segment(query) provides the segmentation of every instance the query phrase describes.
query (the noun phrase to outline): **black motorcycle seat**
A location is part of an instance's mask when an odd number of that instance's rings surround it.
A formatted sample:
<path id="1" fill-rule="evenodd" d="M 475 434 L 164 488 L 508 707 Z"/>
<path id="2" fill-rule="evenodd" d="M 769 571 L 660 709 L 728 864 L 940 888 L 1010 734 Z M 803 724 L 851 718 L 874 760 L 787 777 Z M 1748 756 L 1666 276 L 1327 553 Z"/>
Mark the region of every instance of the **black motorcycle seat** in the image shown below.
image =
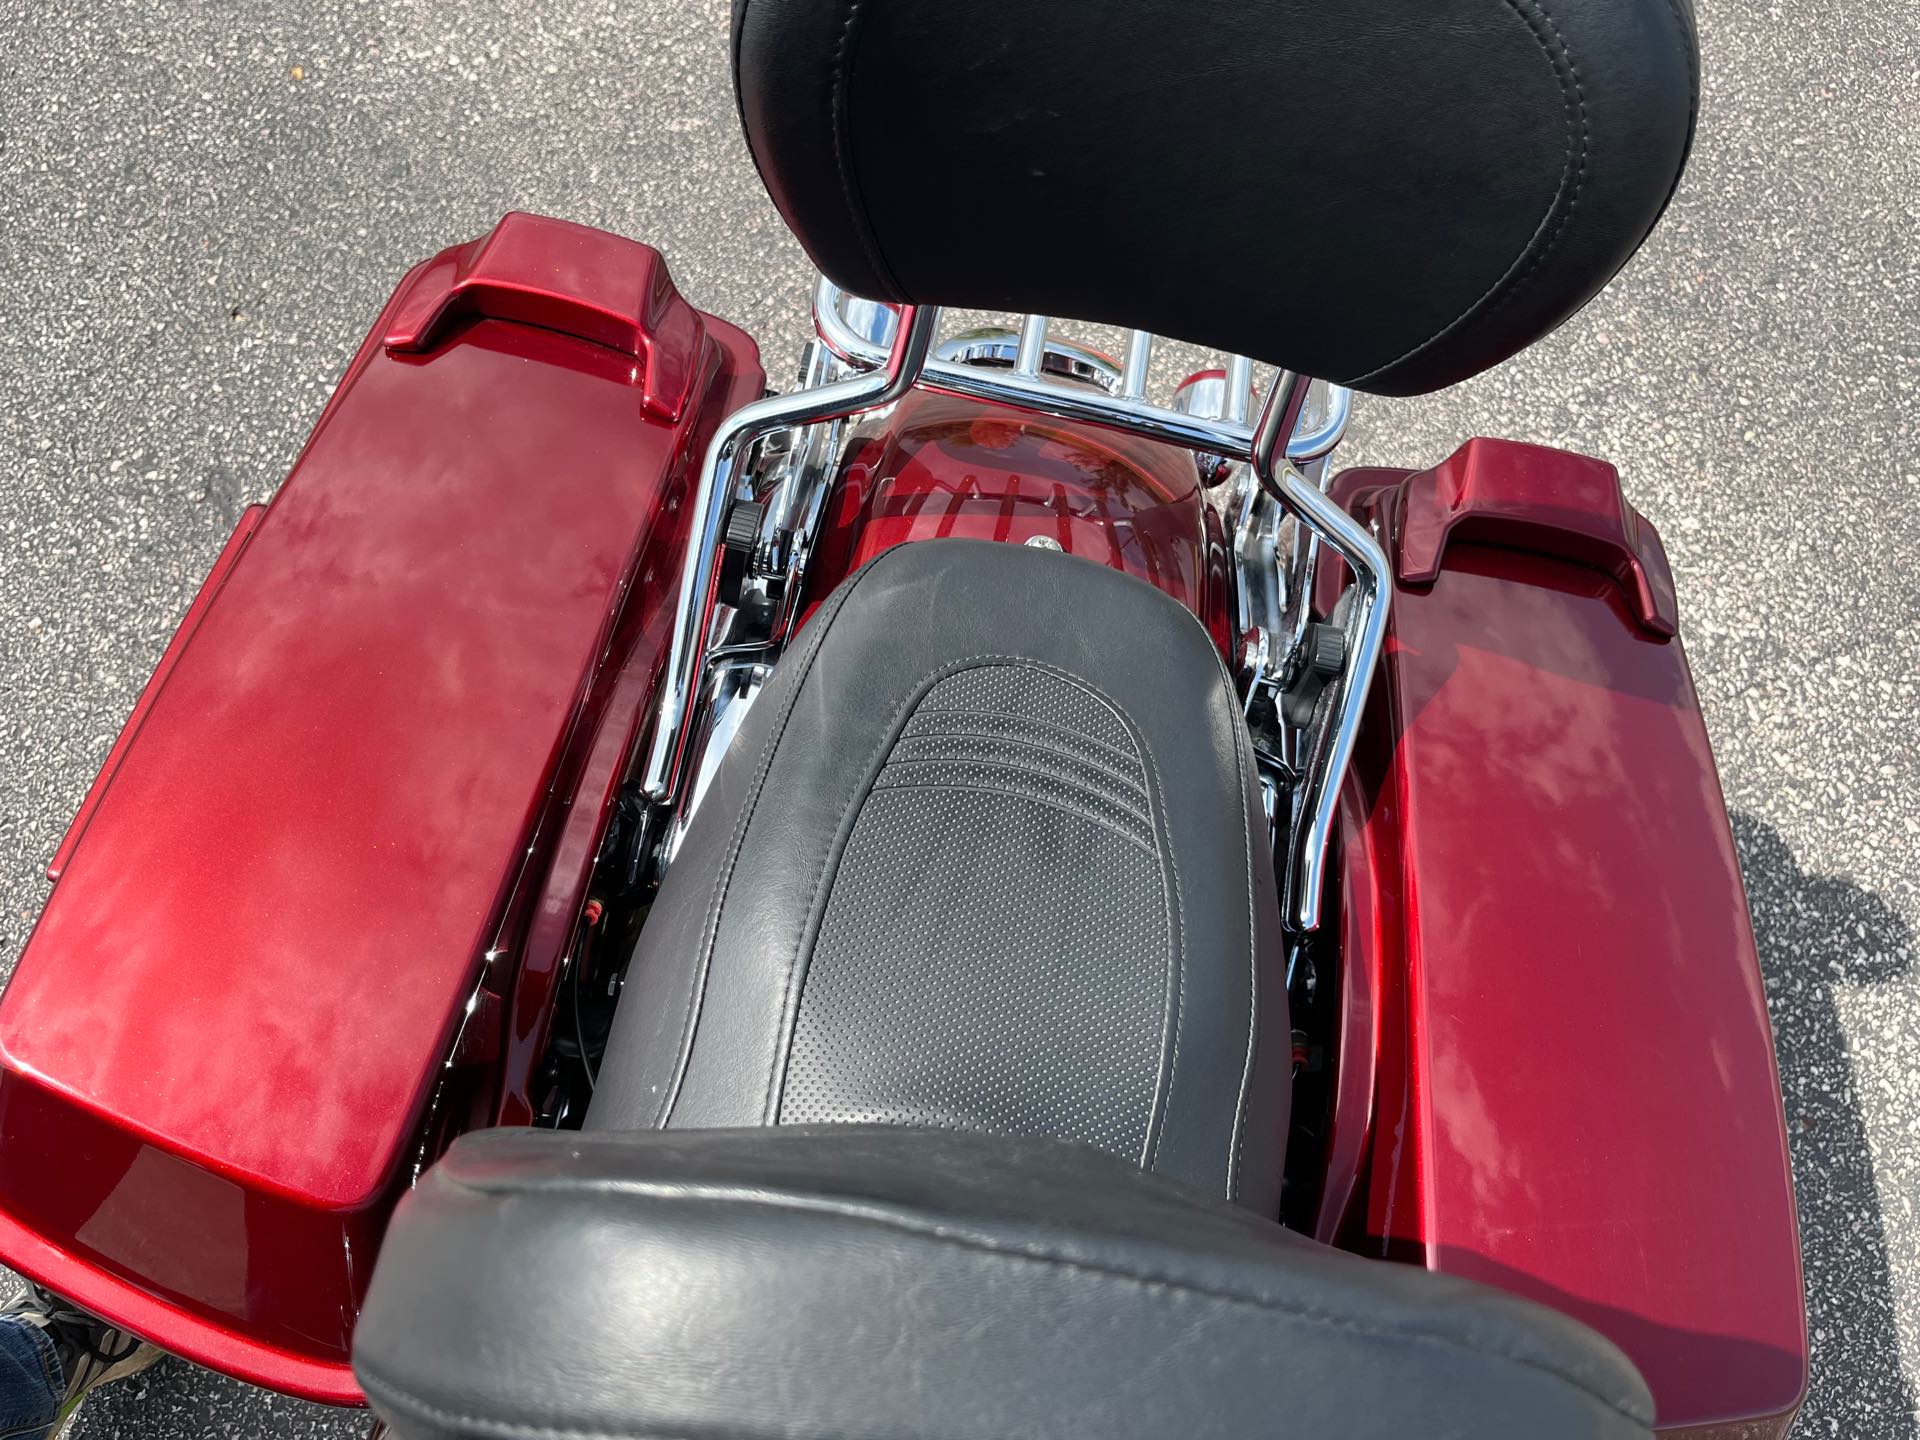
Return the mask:
<path id="1" fill-rule="evenodd" d="M 462 1137 L 399 1205 L 354 1337 L 354 1367 L 371 1403 L 404 1440 L 542 1440 L 680 1436 L 719 1440 L 1248 1440 L 1275 1435 L 1360 1440 L 1473 1435 L 1478 1440 L 1648 1440 L 1654 1405 L 1633 1365 L 1610 1343 L 1573 1319 L 1467 1280 L 1322 1247 L 1234 1206 L 1076 1145 L 923 1130 L 841 1127 L 634 1134 L 496 1130 Z"/>
<path id="2" fill-rule="evenodd" d="M 954 540 L 913 543 L 884 553 L 836 591 L 781 662 L 729 750 L 660 889 L 634 955 L 585 1124 L 592 1131 L 884 1122 L 1081 1141 L 1268 1215 L 1276 1213 L 1287 1113 L 1290 1038 L 1273 864 L 1247 731 L 1217 650 L 1194 615 L 1156 589 L 1105 566 L 1036 548 Z"/>
<path id="3" fill-rule="evenodd" d="M 1437 389 L 1492 366 L 1552 330 L 1594 295 L 1639 247 L 1676 187 L 1692 137 L 1699 79 L 1691 0 L 1133 0 L 1071 4 L 1010 0 L 734 0 L 736 94 L 757 167 L 777 206 L 816 264 L 840 285 L 874 299 L 1051 314 L 1153 330 L 1381 394 Z"/>

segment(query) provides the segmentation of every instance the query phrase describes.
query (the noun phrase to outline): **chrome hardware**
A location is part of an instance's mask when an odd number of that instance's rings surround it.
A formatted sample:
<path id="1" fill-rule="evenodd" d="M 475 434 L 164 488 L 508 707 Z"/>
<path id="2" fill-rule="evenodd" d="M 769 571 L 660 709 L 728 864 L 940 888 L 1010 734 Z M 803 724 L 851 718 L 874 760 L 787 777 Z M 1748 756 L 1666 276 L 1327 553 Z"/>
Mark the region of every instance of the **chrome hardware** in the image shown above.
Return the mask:
<path id="1" fill-rule="evenodd" d="M 1322 718 L 1306 738 L 1298 770 L 1302 779 L 1295 806 L 1285 900 L 1288 921 L 1300 931 L 1319 927 L 1327 852 L 1337 813 L 1339 791 L 1353 754 L 1373 676 L 1383 647 L 1390 596 L 1388 561 L 1368 531 L 1288 462 L 1286 440 L 1298 424 L 1310 382 L 1304 377 L 1282 370 L 1270 390 L 1251 445 L 1253 472 L 1261 486 L 1346 561 L 1354 580 L 1334 612 L 1347 637 L 1345 662 L 1340 676 L 1328 685 L 1333 701 L 1321 709 Z"/>
<path id="2" fill-rule="evenodd" d="M 1324 542 L 1345 560 L 1355 579 L 1330 621 L 1344 633 L 1341 668 L 1288 755 L 1259 750 L 1265 801 L 1277 829 L 1281 800 L 1291 798 L 1284 899 L 1289 928 L 1305 932 L 1319 925 L 1328 840 L 1384 634 L 1388 595 L 1386 561 L 1371 537 L 1323 493 L 1324 458 L 1343 436 L 1350 413 L 1350 392 L 1280 371 L 1252 422 L 1253 365 L 1245 356 L 1227 356 L 1217 394 L 1184 394 L 1167 407 L 1146 399 L 1154 336 L 1131 331 L 1121 364 L 1050 335 L 1050 317 L 1025 316 L 1019 331 L 976 332 L 932 349 L 940 312 L 928 307 L 889 309 L 847 294 L 823 278 L 815 294 L 816 345 L 795 393 L 748 404 L 726 421 L 709 447 L 699 478 L 668 666 L 642 786 L 651 799 L 675 807 L 667 858 L 790 631 L 806 558 L 850 418 L 886 408 L 915 387 L 1107 426 L 1214 457 L 1241 477 L 1227 507 L 1242 579 L 1242 630 L 1261 639 L 1246 658 L 1250 684 L 1277 688 L 1291 679 L 1301 654 L 1315 545 Z M 766 631 L 738 641 L 740 612 L 716 602 L 716 566 L 725 516 L 737 497 L 764 506 L 756 563 L 774 614 Z M 742 473 L 751 457 L 760 473 L 752 485 Z"/>
<path id="3" fill-rule="evenodd" d="M 938 321 L 937 309 L 905 306 L 895 326 L 896 338 L 878 366 L 869 372 L 812 389 L 749 403 L 724 421 L 707 450 L 694 495 L 688 550 L 683 564 L 676 619 L 653 739 L 643 780 L 644 793 L 656 801 L 669 802 L 678 791 L 687 763 L 694 696 L 704 667 L 704 652 L 714 608 L 714 586 L 720 527 L 736 481 L 736 471 L 749 444 L 780 427 L 808 425 L 884 407 L 908 393 L 923 370 Z"/>
<path id="4" fill-rule="evenodd" d="M 1226 420 L 1207 420 L 1130 395 L 1092 396 L 1080 388 L 1059 385 L 1037 371 L 1023 374 L 1018 363 L 1011 372 L 932 358 L 919 376 L 922 387 L 1120 428 L 1187 448 L 1244 456 L 1249 454 L 1254 434 L 1245 404 L 1231 405 Z M 823 277 L 816 289 L 814 308 L 816 330 L 823 343 L 840 359 L 866 372 L 888 364 L 892 353 L 886 345 L 865 338 L 850 318 L 846 308 L 853 297 Z M 1342 387 L 1328 386 L 1329 412 L 1314 428 L 1294 435 L 1287 445 L 1287 457 L 1298 463 L 1330 453 L 1343 436 L 1350 413 L 1351 395 Z M 1250 392 L 1252 365 L 1244 356 L 1228 358 L 1229 388 L 1236 373 Z M 1021 334 L 1037 334 L 1043 347 L 1047 328 L 1030 317 Z"/>
<path id="5" fill-rule="evenodd" d="M 1122 370 L 1120 393 L 1124 398 L 1137 400 L 1143 398 L 1148 375 L 1154 338 L 1151 332 L 1136 329 L 1129 332 Z"/>
<path id="6" fill-rule="evenodd" d="M 699 759 L 685 797 L 662 837 L 662 862 L 669 862 L 676 854 L 688 824 L 709 789 L 720 764 L 772 672 L 772 665 L 751 661 L 736 661 L 715 666 L 705 695 L 699 737 Z"/>
<path id="7" fill-rule="evenodd" d="M 1049 317 L 1038 314 L 1025 316 L 1020 330 L 1014 368 L 1017 375 L 1025 377 L 1039 377 L 1047 348 L 1047 338 L 1050 321 Z"/>
<path id="8" fill-rule="evenodd" d="M 1048 338 L 1041 364 L 1042 373 L 1094 384 L 1111 393 L 1122 388 L 1122 370 L 1105 355 L 1075 341 Z M 1019 332 L 1001 327 L 984 327 L 965 331 L 940 343 L 933 352 L 938 360 L 964 364 L 1018 367 Z"/>

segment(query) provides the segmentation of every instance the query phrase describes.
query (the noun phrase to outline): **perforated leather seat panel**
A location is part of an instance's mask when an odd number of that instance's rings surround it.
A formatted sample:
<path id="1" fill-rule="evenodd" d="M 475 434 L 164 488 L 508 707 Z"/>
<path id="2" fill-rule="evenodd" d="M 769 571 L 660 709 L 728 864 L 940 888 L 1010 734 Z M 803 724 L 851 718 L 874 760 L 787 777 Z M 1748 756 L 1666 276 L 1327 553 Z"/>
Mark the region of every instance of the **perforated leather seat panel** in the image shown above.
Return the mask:
<path id="1" fill-rule="evenodd" d="M 734 743 L 663 887 L 635 956 L 588 1123 L 593 1128 L 878 1122 L 1076 1140 L 1270 1212 L 1275 1207 L 1285 1123 L 1287 1028 L 1272 871 L 1243 724 L 1216 651 L 1189 612 L 1131 577 L 1065 555 L 973 542 L 928 542 L 892 550 L 843 586 L 784 660 Z"/>
<path id="2" fill-rule="evenodd" d="M 1175 1002 L 1176 958 L 1168 895 L 1141 763 L 1128 731 L 1104 700 L 1081 685 L 1031 665 L 1002 663 L 962 670 L 937 683 L 917 704 L 863 806 L 839 870 L 805 984 L 778 1119 L 783 1123 L 878 1121 L 1078 1139 L 1123 1156 L 1144 1154 L 1166 1011 Z M 1099 883 L 1061 883 L 1063 874 L 1098 878 Z"/>

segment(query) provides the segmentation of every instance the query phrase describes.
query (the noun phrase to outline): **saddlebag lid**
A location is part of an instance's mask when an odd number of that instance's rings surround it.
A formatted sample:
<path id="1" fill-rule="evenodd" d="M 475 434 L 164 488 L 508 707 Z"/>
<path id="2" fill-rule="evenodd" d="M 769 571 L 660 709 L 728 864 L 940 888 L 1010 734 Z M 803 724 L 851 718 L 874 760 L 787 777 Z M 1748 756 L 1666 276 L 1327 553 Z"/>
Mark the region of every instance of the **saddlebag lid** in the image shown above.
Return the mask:
<path id="1" fill-rule="evenodd" d="M 657 253 L 636 243 L 535 216 L 510 216 L 488 238 L 449 251 L 408 276 L 349 370 L 272 505 L 246 512 L 62 846 L 55 888 L 0 1006 L 0 1259 L 172 1350 L 273 1387 L 340 1403 L 360 1399 L 346 1362 L 357 1307 L 390 1206 L 439 1145 L 485 1110 L 515 956 L 514 897 L 536 885 L 568 794 L 568 759 L 635 607 L 660 609 L 677 572 L 686 481 L 721 414 L 762 392 L 753 342 L 679 299 Z M 479 1080 L 458 1089 L 447 1077 L 478 1058 Z"/>

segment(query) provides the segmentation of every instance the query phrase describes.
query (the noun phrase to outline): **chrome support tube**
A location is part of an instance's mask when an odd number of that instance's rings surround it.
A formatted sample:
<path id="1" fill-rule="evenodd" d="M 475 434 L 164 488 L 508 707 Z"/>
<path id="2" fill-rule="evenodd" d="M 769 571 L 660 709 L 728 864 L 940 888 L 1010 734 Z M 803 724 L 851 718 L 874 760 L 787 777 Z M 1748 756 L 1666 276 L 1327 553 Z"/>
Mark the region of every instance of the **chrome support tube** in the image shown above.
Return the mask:
<path id="1" fill-rule="evenodd" d="M 1015 373 L 1024 377 L 1037 377 L 1041 374 L 1046 352 L 1046 344 L 1050 321 L 1048 316 L 1032 314 L 1024 317 L 1021 327 L 1015 364 Z"/>
<path id="2" fill-rule="evenodd" d="M 1285 459 L 1283 440 L 1297 423 L 1310 380 L 1282 370 L 1269 393 L 1251 444 L 1253 471 L 1260 484 L 1346 561 L 1353 577 L 1344 626 L 1347 637 L 1346 664 L 1301 759 L 1302 788 L 1295 812 L 1284 903 L 1289 927 L 1302 931 L 1316 930 L 1320 922 L 1328 848 L 1335 823 L 1340 789 L 1355 747 L 1371 682 L 1383 648 L 1391 590 L 1388 560 L 1370 533 Z"/>
<path id="3" fill-rule="evenodd" d="M 1252 386 L 1252 362 L 1247 356 L 1233 355 L 1228 358 L 1224 374 L 1224 405 L 1223 418 L 1235 426 L 1244 426 L 1248 423 L 1250 398 Z"/>
<path id="4" fill-rule="evenodd" d="M 703 672 L 713 609 L 719 542 L 740 461 L 753 440 L 778 427 L 806 425 L 876 409 L 895 402 L 910 390 L 923 369 L 940 317 L 935 307 L 902 307 L 892 343 L 877 369 L 818 388 L 750 403 L 728 417 L 708 447 L 693 498 L 689 543 L 682 569 L 675 626 L 643 787 L 649 798 L 664 802 L 674 797 L 683 778 L 691 736 L 694 704 Z"/>
<path id="5" fill-rule="evenodd" d="M 1129 331 L 1123 362 L 1119 394 L 1124 399 L 1139 401 L 1144 398 L 1154 339 L 1152 332 L 1137 329 Z"/>

